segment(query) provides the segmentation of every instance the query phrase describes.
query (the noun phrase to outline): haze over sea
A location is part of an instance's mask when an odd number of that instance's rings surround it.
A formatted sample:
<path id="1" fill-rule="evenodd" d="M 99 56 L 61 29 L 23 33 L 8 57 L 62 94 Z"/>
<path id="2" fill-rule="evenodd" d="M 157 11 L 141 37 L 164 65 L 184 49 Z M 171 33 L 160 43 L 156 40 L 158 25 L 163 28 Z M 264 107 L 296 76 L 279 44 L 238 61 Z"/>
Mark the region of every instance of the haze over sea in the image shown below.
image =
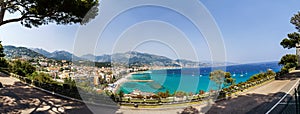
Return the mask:
<path id="1" fill-rule="evenodd" d="M 192 68 L 174 69 L 154 70 L 143 73 L 132 74 L 130 80 L 134 80 L 127 82 L 123 83 L 120 88 L 124 93 L 130 93 L 134 90 L 139 90 L 143 92 L 154 92 L 152 93 L 164 92 L 168 89 L 172 94 L 176 91 L 192 92 L 195 93 L 201 90 L 207 91 L 211 88 L 209 85 L 211 81 L 209 79 L 209 74 L 212 70 L 212 67 L 206 67 L 204 68 Z M 267 71 L 269 68 L 276 72 L 280 70 L 281 67 L 278 64 L 278 62 L 266 62 L 264 63 L 242 64 L 238 65 L 226 66 L 226 71 L 231 73 L 232 77 L 236 80 L 236 83 L 243 82 L 245 81 L 255 74 Z M 219 68 L 214 68 L 215 70 Z"/>

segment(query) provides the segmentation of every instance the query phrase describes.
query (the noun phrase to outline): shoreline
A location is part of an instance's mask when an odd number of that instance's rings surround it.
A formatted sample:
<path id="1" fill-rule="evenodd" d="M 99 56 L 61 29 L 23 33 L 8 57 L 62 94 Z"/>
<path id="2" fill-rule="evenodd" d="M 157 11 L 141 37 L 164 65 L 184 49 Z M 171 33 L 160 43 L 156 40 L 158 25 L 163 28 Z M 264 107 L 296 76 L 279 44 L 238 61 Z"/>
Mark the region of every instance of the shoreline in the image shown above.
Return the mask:
<path id="1" fill-rule="evenodd" d="M 138 72 L 133 72 L 129 73 L 125 75 L 123 75 L 125 76 L 121 78 L 112 84 L 116 85 L 117 86 L 113 88 L 112 91 L 115 95 L 117 91 L 120 87 L 121 85 L 122 84 L 129 81 L 128 77 L 129 78 L 133 75 L 131 74 L 140 73 Z"/>
<path id="2" fill-rule="evenodd" d="M 143 82 L 145 81 L 138 80 L 131 80 L 128 78 L 132 77 L 132 74 L 142 73 L 152 71 L 159 70 L 163 70 L 178 69 L 182 69 L 186 67 L 154 67 L 150 69 L 145 71 L 141 71 L 131 72 L 122 76 L 122 77 L 112 84 L 114 84 L 114 86 L 109 88 L 114 94 L 118 92 L 116 91 L 119 90 L 121 86 L 121 84 L 122 84 L 129 81 L 142 82 Z M 254 76 L 256 74 L 260 74 L 258 73 L 251 74 L 250 72 L 251 75 L 248 76 L 248 80 L 251 76 Z M 237 82 L 239 83 L 246 82 L 246 80 L 242 80 L 241 78 L 241 82 Z M 154 80 L 148 80 L 146 81 L 145 82 L 152 81 Z M 234 76 L 231 77 L 233 78 L 238 79 Z M 247 73 L 246 75 L 248 75 Z"/>

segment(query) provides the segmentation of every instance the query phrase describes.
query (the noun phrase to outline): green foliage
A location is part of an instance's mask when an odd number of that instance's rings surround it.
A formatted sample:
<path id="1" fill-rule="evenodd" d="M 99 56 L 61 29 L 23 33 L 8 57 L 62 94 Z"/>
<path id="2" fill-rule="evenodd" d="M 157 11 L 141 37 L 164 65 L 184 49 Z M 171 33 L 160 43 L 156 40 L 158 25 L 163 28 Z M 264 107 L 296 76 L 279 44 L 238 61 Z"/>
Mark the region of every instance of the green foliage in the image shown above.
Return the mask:
<path id="1" fill-rule="evenodd" d="M 221 70 L 217 70 L 210 73 L 210 79 L 220 85 L 221 84 L 224 82 L 224 85 L 227 86 L 234 84 L 235 80 L 235 79 L 231 77 L 231 73 L 229 72 L 225 72 Z"/>
<path id="2" fill-rule="evenodd" d="M 288 73 L 289 69 L 293 68 L 298 66 L 298 62 L 297 64 L 298 59 L 297 55 L 292 54 L 288 54 L 284 56 L 283 56 L 278 64 L 280 65 L 284 65 L 283 66 L 281 69 L 281 73 L 283 74 Z"/>
<path id="3" fill-rule="evenodd" d="M 268 72 L 264 72 L 257 74 L 256 74 L 250 77 L 247 81 L 250 82 L 257 80 L 263 79 L 267 77 L 274 76 L 277 74 L 273 71 L 271 70 L 266 71 Z"/>
<path id="4" fill-rule="evenodd" d="M 273 76 L 277 74 L 273 71 L 271 70 L 268 70 L 265 74 L 268 76 Z"/>
<path id="5" fill-rule="evenodd" d="M 300 34 L 296 32 L 292 33 L 291 33 L 287 35 L 288 37 L 289 38 L 285 38 L 281 41 L 280 45 L 284 46 L 282 47 L 285 48 L 289 48 L 287 49 L 295 48 L 297 43 L 299 43 L 300 39 Z"/>
<path id="6" fill-rule="evenodd" d="M 45 83 L 53 83 L 54 82 L 51 77 L 51 76 L 45 73 L 39 72 L 35 72 L 30 75 L 28 75 L 26 76 L 32 80 L 34 80 Z"/>
<path id="7" fill-rule="evenodd" d="M 280 71 L 280 75 L 286 74 L 289 73 L 289 68 L 283 67 L 282 67 Z"/>
<path id="8" fill-rule="evenodd" d="M 7 68 L 9 65 L 8 61 L 4 58 L 2 57 L 0 57 L 0 69 L 3 68 Z"/>
<path id="9" fill-rule="evenodd" d="M 295 28 L 299 31 L 300 31 L 300 12 L 299 12 L 293 16 L 290 21 L 294 26 L 295 24 Z"/>
<path id="10" fill-rule="evenodd" d="M 4 51 L 4 49 L 1 43 L 3 41 L 0 41 L 0 57 L 4 57 L 5 56 Z"/>
<path id="11" fill-rule="evenodd" d="M 98 7 L 94 7 L 98 5 L 98 0 L 50 0 L 52 1 L 46 0 L 6 0 L 4 1 L 2 0 L 0 14 L 0 26 L 11 22 L 19 22 L 19 20 L 23 26 L 31 28 L 33 26 L 37 27 L 41 25 L 43 25 L 54 22 L 57 24 L 63 24 L 82 23 L 82 24 L 86 23 L 91 19 L 95 18 L 95 17 L 98 13 Z M 11 14 L 15 13 L 19 13 L 21 16 L 17 18 L 15 18 L 4 20 L 4 16 L 5 12 L 11 13 Z M 84 18 L 89 11 L 91 12 L 87 15 L 87 18 Z"/>
<path id="12" fill-rule="evenodd" d="M 225 78 L 225 83 L 226 85 L 230 85 L 234 84 L 235 80 L 234 78 Z"/>
<path id="13" fill-rule="evenodd" d="M 1 43 L 1 40 L 0 43 L 0 70 L 4 69 L 2 68 L 6 68 L 10 65 L 9 64 L 4 57 L 5 56 L 4 51 L 4 49 Z"/>
<path id="14" fill-rule="evenodd" d="M 231 73 L 229 72 L 225 72 L 225 78 L 231 78 Z"/>
<path id="15" fill-rule="evenodd" d="M 283 74 L 288 73 L 289 69 L 298 66 L 297 63 L 298 60 L 297 56 L 300 56 L 300 55 L 294 55 L 288 54 L 284 56 L 283 56 L 278 64 L 283 65 L 283 66 L 280 72 L 280 74 Z M 281 46 L 282 44 L 283 48 L 287 48 L 289 49 L 297 47 L 297 46 L 300 42 L 300 34 L 296 32 L 286 35 L 289 37 L 283 39 L 280 44 Z M 290 21 L 295 27 L 298 31 L 299 33 L 300 31 L 300 12 L 299 12 L 293 16 Z"/>
<path id="16" fill-rule="evenodd" d="M 210 78 L 209 76 L 210 80 L 211 80 L 215 82 L 215 83 L 220 85 L 221 84 L 224 82 L 225 74 L 225 72 L 221 70 L 216 70 L 210 73 Z"/>
<path id="17" fill-rule="evenodd" d="M 67 84 L 71 86 L 72 87 L 76 87 L 76 83 L 74 79 L 73 81 L 71 78 L 65 78 L 64 80 L 64 84 Z"/>
<path id="18" fill-rule="evenodd" d="M 252 81 L 264 78 L 267 76 L 265 73 L 258 73 L 260 74 L 256 74 L 250 77 L 247 81 Z"/>
<path id="19" fill-rule="evenodd" d="M 218 97 L 218 98 L 222 98 L 226 97 L 226 93 L 228 95 L 230 95 L 235 92 L 238 91 L 243 91 L 243 90 L 252 86 L 255 86 L 257 84 L 262 83 L 266 81 L 274 78 L 276 74 L 274 71 L 270 70 L 266 71 L 268 72 L 261 72 L 263 73 L 256 74 L 250 77 L 246 82 L 242 82 L 237 84 L 234 84 L 225 88 L 223 88 Z"/>
<path id="20" fill-rule="evenodd" d="M 118 94 L 120 98 L 124 97 L 124 93 L 121 89 Z"/>
<path id="21" fill-rule="evenodd" d="M 10 67 L 9 69 L 11 72 L 21 76 L 31 75 L 36 70 L 34 66 L 32 66 L 29 62 L 17 60 L 18 61 L 13 61 L 9 67 Z"/>

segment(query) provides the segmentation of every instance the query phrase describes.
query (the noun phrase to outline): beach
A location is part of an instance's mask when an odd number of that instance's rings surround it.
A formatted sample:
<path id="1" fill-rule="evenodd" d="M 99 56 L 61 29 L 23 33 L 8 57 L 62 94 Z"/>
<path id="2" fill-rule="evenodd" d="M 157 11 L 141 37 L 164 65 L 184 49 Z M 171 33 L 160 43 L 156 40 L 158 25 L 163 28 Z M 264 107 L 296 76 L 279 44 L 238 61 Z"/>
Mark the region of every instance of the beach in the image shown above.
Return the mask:
<path id="1" fill-rule="evenodd" d="M 120 87 L 121 85 L 122 84 L 128 81 L 129 79 L 132 75 L 132 74 L 139 73 L 137 72 L 132 72 L 130 73 L 129 73 L 125 75 L 120 79 L 113 83 L 113 84 L 116 86 L 112 88 L 112 91 L 115 95 L 117 91 Z"/>

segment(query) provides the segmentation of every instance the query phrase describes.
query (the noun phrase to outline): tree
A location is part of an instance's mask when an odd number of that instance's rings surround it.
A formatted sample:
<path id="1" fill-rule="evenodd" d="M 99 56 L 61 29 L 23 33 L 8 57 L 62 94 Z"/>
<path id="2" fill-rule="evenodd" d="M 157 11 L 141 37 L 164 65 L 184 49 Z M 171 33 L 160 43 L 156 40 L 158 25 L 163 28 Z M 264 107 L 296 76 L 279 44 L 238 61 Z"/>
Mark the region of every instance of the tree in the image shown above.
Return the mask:
<path id="1" fill-rule="evenodd" d="M 234 84 L 235 81 L 236 80 L 231 77 L 231 73 L 229 72 L 225 72 L 221 70 L 216 70 L 210 73 L 210 79 L 216 83 L 219 87 L 219 88 L 221 87 L 223 82 L 224 82 L 224 85 L 227 86 Z"/>
<path id="2" fill-rule="evenodd" d="M 229 72 L 225 72 L 225 78 L 224 83 L 225 81 L 226 86 L 229 86 L 235 83 L 235 79 L 231 77 L 231 73 Z"/>
<path id="3" fill-rule="evenodd" d="M 19 22 L 26 27 L 31 28 L 32 26 L 37 27 L 41 25 L 45 25 L 49 23 L 55 22 L 57 24 L 66 24 L 79 23 L 84 24 L 95 17 L 98 13 L 98 7 L 94 7 L 98 5 L 98 0 L 0 0 L 0 26 L 13 22 Z M 15 14 L 20 14 L 20 16 L 15 18 L 4 20 L 5 14 L 6 13 Z"/>
<path id="4" fill-rule="evenodd" d="M 2 68 L 7 68 L 9 64 L 8 63 L 4 57 L 5 56 L 4 51 L 4 49 L 1 43 L 1 40 L 0 43 L 0 70 L 2 70 Z"/>
<path id="5" fill-rule="evenodd" d="M 0 58 L 1 58 L 5 56 L 4 51 L 4 49 L 1 43 L 3 41 L 0 41 Z"/>
<path id="6" fill-rule="evenodd" d="M 217 89 L 220 89 L 222 85 L 223 81 L 224 83 L 225 76 L 225 72 L 221 70 L 216 70 L 212 72 L 211 72 L 209 77 L 210 79 L 210 80 L 214 81 L 217 85 Z"/>
<path id="7" fill-rule="evenodd" d="M 298 57 L 296 55 L 292 54 L 285 54 L 287 55 L 283 56 L 278 64 L 283 66 L 281 69 L 281 73 L 286 74 L 284 73 L 288 73 L 289 69 L 293 68 L 298 66 L 297 60 L 298 62 Z"/>
<path id="8" fill-rule="evenodd" d="M 71 88 L 76 87 L 76 83 L 74 79 L 73 81 L 72 78 L 65 78 L 64 80 L 64 84 L 67 84 L 71 86 L 69 87 L 73 87 Z"/>
<path id="9" fill-rule="evenodd" d="M 9 64 L 5 58 L 1 57 L 0 58 L 0 71 L 2 68 L 6 68 L 10 65 Z"/>
<path id="10" fill-rule="evenodd" d="M 38 81 L 44 83 L 50 83 L 54 82 L 51 77 L 51 76 L 45 73 L 39 72 L 35 72 L 30 75 L 28 75 L 26 76 L 30 78 L 30 79 Z"/>
<path id="11" fill-rule="evenodd" d="M 295 25 L 295 27 L 300 33 L 300 12 L 296 13 L 298 14 L 293 14 L 295 15 L 291 18 L 290 23 L 293 23 L 291 24 Z"/>
<path id="12" fill-rule="evenodd" d="M 295 32 L 291 33 L 287 35 L 287 38 L 284 38 L 280 43 L 281 46 L 283 46 L 283 48 L 289 48 L 287 49 L 296 48 L 296 58 L 299 58 L 300 56 L 300 34 L 298 33 L 299 31 L 300 33 L 300 12 L 299 12 L 293 16 L 290 21 L 290 23 L 292 23 L 298 31 L 298 32 Z M 283 66 L 288 68 L 284 68 L 281 70 L 285 70 L 285 71 L 289 69 L 289 67 L 285 65 L 286 66 Z"/>
<path id="13" fill-rule="evenodd" d="M 300 38 L 300 34 L 296 32 L 292 33 L 291 33 L 287 35 L 287 38 L 285 38 L 281 41 L 280 45 L 284 46 L 282 47 L 284 48 L 288 48 L 289 49 L 297 47 L 298 42 L 299 44 Z"/>
<path id="14" fill-rule="evenodd" d="M 124 93 L 121 89 L 118 94 L 120 101 L 122 101 L 123 96 L 124 98 Z"/>
<path id="15" fill-rule="evenodd" d="M 13 73 L 23 76 L 30 75 L 36 70 L 34 66 L 32 66 L 29 62 L 17 60 L 18 61 L 13 61 L 10 66 L 9 70 Z"/>

